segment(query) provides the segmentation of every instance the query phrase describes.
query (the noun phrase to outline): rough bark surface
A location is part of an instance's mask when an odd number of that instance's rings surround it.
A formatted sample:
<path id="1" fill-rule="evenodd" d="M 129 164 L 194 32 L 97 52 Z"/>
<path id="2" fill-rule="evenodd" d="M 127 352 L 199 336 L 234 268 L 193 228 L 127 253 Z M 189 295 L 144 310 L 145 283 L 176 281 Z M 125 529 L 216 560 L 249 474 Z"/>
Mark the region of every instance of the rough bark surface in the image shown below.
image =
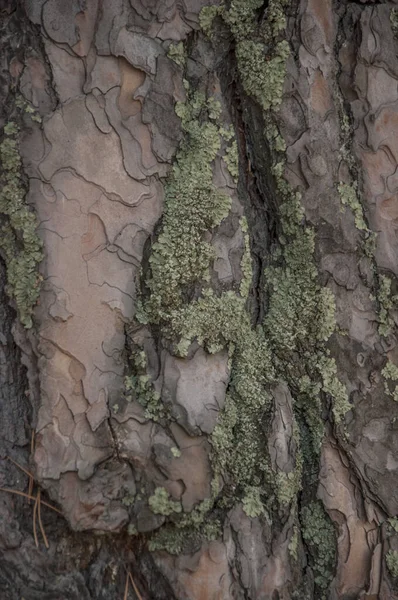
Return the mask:
<path id="1" fill-rule="evenodd" d="M 1 236 L 13 228 L 16 256 L 28 238 L 25 230 L 17 231 L 12 184 L 37 222 L 44 257 L 40 264 L 40 296 L 33 309 L 33 328 L 23 316 L 17 285 L 12 286 L 10 246 L 0 240 L 0 596 L 6 600 L 63 599 L 122 600 L 129 572 L 132 578 L 127 597 L 183 600 L 398 599 L 398 397 L 397 294 L 398 144 L 398 2 L 333 0 L 234 0 L 230 2 L 131 0 L 24 0 L 0 3 L 2 181 L 11 209 L 0 195 Z M 7 140 L 15 141 L 22 163 L 7 164 Z M 34 537 L 40 515 L 49 546 Z M 60 511 L 15 493 L 29 491 Z M 33 491 L 22 468 L 35 475 Z"/>

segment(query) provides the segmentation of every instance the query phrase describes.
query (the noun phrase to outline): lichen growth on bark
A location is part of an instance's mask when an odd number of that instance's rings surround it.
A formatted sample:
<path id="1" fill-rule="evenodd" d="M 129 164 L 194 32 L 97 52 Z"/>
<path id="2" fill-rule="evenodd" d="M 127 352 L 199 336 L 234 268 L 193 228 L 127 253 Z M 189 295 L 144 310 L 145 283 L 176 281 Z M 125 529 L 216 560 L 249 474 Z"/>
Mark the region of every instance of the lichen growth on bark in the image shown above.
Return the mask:
<path id="1" fill-rule="evenodd" d="M 305 542 L 313 559 L 314 581 L 319 590 L 319 600 L 326 600 L 328 588 L 333 576 L 336 558 L 336 536 L 334 527 L 322 506 L 320 502 L 313 502 L 302 509 L 301 513 L 302 529 L 302 535 Z"/>
<path id="2" fill-rule="evenodd" d="M 396 306 L 396 297 L 392 295 L 391 287 L 392 283 L 391 278 L 385 275 L 381 275 L 378 277 L 377 296 L 377 300 L 379 305 L 378 316 L 379 325 L 378 329 L 380 336 L 388 336 L 394 328 L 394 321 L 389 312 Z"/>
<path id="3" fill-rule="evenodd" d="M 168 49 L 167 56 L 174 62 L 181 67 L 184 67 L 186 62 L 186 51 L 182 41 L 177 43 L 171 43 Z"/>
<path id="4" fill-rule="evenodd" d="M 381 373 L 385 380 L 384 385 L 385 391 L 387 395 L 392 397 L 396 401 L 398 402 L 398 367 L 393 363 L 389 360 L 386 364 Z M 392 387 L 389 382 L 395 382 Z"/>
<path id="5" fill-rule="evenodd" d="M 125 387 L 125 397 L 127 401 L 131 401 L 135 398 L 145 409 L 145 417 L 154 421 L 158 421 L 166 415 L 166 410 L 161 400 L 160 394 L 154 388 L 153 383 L 147 373 L 147 359 L 144 350 L 136 350 L 131 357 L 132 363 L 131 368 L 131 372 L 126 376 L 124 381 Z"/>
<path id="6" fill-rule="evenodd" d="M 243 510 L 248 517 L 254 518 L 258 517 L 266 513 L 265 508 L 263 503 L 261 500 L 261 488 L 253 486 L 248 486 L 244 497 L 242 501 L 243 506 Z"/>
<path id="7" fill-rule="evenodd" d="M 193 93 L 189 102 L 177 104 L 176 110 L 182 121 L 182 126 L 186 135 L 177 156 L 172 175 L 166 187 L 165 207 L 162 231 L 154 245 L 150 260 L 151 276 L 147 283 L 151 296 L 144 308 L 151 323 L 166 323 L 183 304 L 184 291 L 188 291 L 190 285 L 209 279 L 209 269 L 213 254 L 211 245 L 203 239 L 205 232 L 215 227 L 229 212 L 231 201 L 227 195 L 219 191 L 213 184 L 211 163 L 216 157 L 221 145 L 221 136 L 217 124 L 209 121 L 200 122 L 199 116 L 214 109 L 214 104 L 206 100 L 203 94 Z"/>
<path id="8" fill-rule="evenodd" d="M 389 571 L 393 577 L 398 577 L 398 551 L 393 550 L 389 550 L 386 555 L 386 563 Z"/>
<path id="9" fill-rule="evenodd" d="M 340 183 L 338 186 L 338 190 L 340 197 L 343 206 L 348 206 L 351 210 L 354 216 L 355 224 L 356 228 L 361 231 L 369 231 L 365 221 L 364 216 L 363 209 L 358 197 L 356 181 L 351 185 Z"/>
<path id="10" fill-rule="evenodd" d="M 153 495 L 149 497 L 148 502 L 151 509 L 155 514 L 159 514 L 164 516 L 168 516 L 174 513 L 179 513 L 183 510 L 180 502 L 171 500 L 169 494 L 165 488 L 161 487 L 157 487 L 155 490 Z"/>
<path id="11" fill-rule="evenodd" d="M 4 129 L 5 137 L 0 145 L 0 156 L 2 166 L 0 200 L 0 214 L 5 216 L 6 220 L 0 231 L 0 248 L 4 255 L 7 267 L 7 292 L 15 301 L 19 319 L 26 328 L 32 327 L 32 319 L 33 309 L 39 297 L 41 277 L 37 268 L 43 258 L 42 243 L 36 232 L 38 224 L 36 216 L 25 203 L 25 196 L 26 192 L 22 175 L 22 164 L 18 147 L 18 139 L 19 127 L 13 122 L 9 122 Z"/>
<path id="12" fill-rule="evenodd" d="M 231 374 L 224 408 L 211 435 L 213 473 L 216 480 L 220 475 L 234 491 L 234 502 L 241 501 L 247 514 L 258 517 L 268 508 L 285 507 L 295 501 L 300 488 L 303 460 L 299 445 L 299 427 L 295 425 L 297 448 L 295 469 L 291 473 L 274 472 L 270 464 L 264 427 L 271 415 L 272 405 L 271 387 L 279 380 L 286 380 L 295 398 L 294 409 L 307 423 L 312 432 L 314 452 L 318 452 L 323 433 L 320 395 L 322 390 L 332 396 L 335 421 L 339 423 L 349 406 L 344 385 L 338 380 L 336 364 L 326 351 L 325 344 L 335 329 L 334 298 L 330 289 L 320 286 L 314 258 L 315 231 L 306 223 L 298 194 L 294 192 L 284 178 L 284 160 L 275 161 L 272 171 L 280 204 L 281 233 L 279 250 L 273 254 L 266 271 L 268 311 L 262 326 L 253 328 L 246 304 L 252 280 L 252 270 L 246 219 L 241 220 L 245 246 L 242 262 L 242 278 L 239 292 L 231 290 L 216 292 L 210 285 L 210 269 L 213 257 L 211 244 L 203 238 L 228 214 L 231 200 L 213 186 L 211 162 L 221 153 L 221 138 L 230 139 L 218 122 L 221 109 L 213 98 L 206 99 L 204 94 L 188 92 L 188 102 L 177 104 L 176 110 L 181 119 L 185 137 L 178 152 L 172 175 L 166 185 L 165 209 L 161 232 L 152 249 L 147 287 L 150 294 L 143 304 L 145 320 L 160 327 L 161 334 L 172 342 L 175 354 L 186 356 L 194 339 L 210 354 L 227 347 L 229 353 Z M 246 3 L 236 0 L 227 9 L 211 10 L 206 16 L 206 28 L 214 15 L 221 14 L 235 38 L 238 67 L 245 91 L 254 97 L 263 109 L 276 108 L 280 105 L 289 45 L 278 37 L 286 21 L 278 8 L 285 7 L 288 2 L 271 2 L 267 10 L 272 12 L 272 20 L 260 32 L 254 18 L 261 3 L 256 0 Z M 162 529 L 151 538 L 151 549 L 164 548 L 171 552 L 180 551 L 192 525 L 197 535 L 205 535 L 206 517 L 219 497 L 216 492 L 207 504 Z M 286 148 L 272 116 L 267 116 L 265 123 L 273 156 L 278 156 Z M 265 61 L 265 39 L 271 41 L 275 54 Z M 250 48 L 245 65 L 244 49 L 252 40 L 259 53 Z M 279 65 L 274 75 L 272 64 Z M 228 151 L 224 158 L 228 164 Z"/>

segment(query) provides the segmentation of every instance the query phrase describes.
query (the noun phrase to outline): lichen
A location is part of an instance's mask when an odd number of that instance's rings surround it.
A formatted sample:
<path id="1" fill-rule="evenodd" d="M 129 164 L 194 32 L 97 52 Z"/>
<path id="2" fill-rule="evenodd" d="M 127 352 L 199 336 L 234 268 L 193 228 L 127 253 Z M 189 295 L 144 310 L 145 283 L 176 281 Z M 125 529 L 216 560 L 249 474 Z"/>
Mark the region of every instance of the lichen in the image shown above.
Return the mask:
<path id="1" fill-rule="evenodd" d="M 171 450 L 172 455 L 176 458 L 179 458 L 181 456 L 181 452 L 179 448 L 176 447 L 172 447 Z"/>
<path id="2" fill-rule="evenodd" d="M 386 560 L 387 566 L 389 571 L 393 577 L 398 577 L 398 552 L 395 550 L 389 550 L 386 555 Z"/>
<path id="3" fill-rule="evenodd" d="M 149 497 L 148 502 L 151 509 L 155 514 L 160 514 L 164 516 L 169 516 L 174 513 L 179 513 L 183 510 L 180 502 L 171 500 L 169 494 L 165 488 L 161 487 L 157 487 L 154 492 L 154 494 Z"/>
<path id="4" fill-rule="evenodd" d="M 391 287 L 392 283 L 391 279 L 385 275 L 380 275 L 378 278 L 378 282 L 376 294 L 379 307 L 378 314 L 378 323 L 379 321 L 378 331 L 381 336 L 387 336 L 391 333 L 394 326 L 394 321 L 389 312 L 396 306 L 396 297 L 392 295 Z"/>
<path id="5" fill-rule="evenodd" d="M 188 547 L 190 543 L 195 542 L 200 539 L 209 541 L 217 539 L 220 535 L 221 531 L 221 522 L 216 518 L 208 518 L 207 516 L 212 507 L 214 502 L 212 497 L 201 502 L 188 514 L 174 515 L 175 522 L 167 525 L 154 533 L 151 537 L 149 544 L 150 551 L 165 550 L 171 554 L 179 554 L 183 551 L 184 547 Z"/>
<path id="6" fill-rule="evenodd" d="M 367 232 L 369 231 L 365 221 L 364 216 L 363 209 L 358 197 L 356 181 L 350 185 L 342 183 L 338 184 L 338 190 L 342 204 L 350 208 L 354 216 L 355 225 L 358 230 Z"/>
<path id="7" fill-rule="evenodd" d="M 175 43 L 171 43 L 168 49 L 167 56 L 174 62 L 181 67 L 185 66 L 187 56 L 186 55 L 186 51 L 184 45 L 182 41 Z"/>
<path id="8" fill-rule="evenodd" d="M 333 576 L 336 558 L 336 536 L 334 527 L 323 508 L 320 502 L 313 502 L 302 509 L 301 513 L 302 531 L 302 535 L 305 542 L 313 559 L 314 581 L 319 590 L 318 600 L 326 600 L 328 588 Z"/>
<path id="9" fill-rule="evenodd" d="M 166 410 L 161 400 L 160 394 L 155 390 L 152 382 L 147 372 L 147 359 L 144 350 L 138 348 L 131 356 L 132 363 L 131 372 L 125 378 L 124 382 L 125 386 L 125 399 L 128 401 L 135 399 L 145 408 L 145 417 L 154 421 L 158 421 L 165 416 Z"/>
<path id="10" fill-rule="evenodd" d="M 189 286 L 209 278 L 209 269 L 213 254 L 211 246 L 204 238 L 204 233 L 218 225 L 228 213 L 231 203 L 230 198 L 215 187 L 212 181 L 212 172 L 211 163 L 216 157 L 221 145 L 221 138 L 217 124 L 208 121 L 200 122 L 198 116 L 214 109 L 214 103 L 209 104 L 201 93 L 192 94 L 189 102 L 178 104 L 176 109 L 182 121 L 182 126 L 186 134 L 173 168 L 173 173 L 165 189 L 165 207 L 162 232 L 154 245 L 150 260 L 151 276 L 147 283 L 151 294 L 149 301 L 145 304 L 145 312 L 152 323 L 166 322 L 171 318 L 173 313 L 182 306 L 184 293 L 188 291 Z"/>
<path id="11" fill-rule="evenodd" d="M 390 21 L 392 30 L 394 35 L 397 36 L 398 34 L 398 10 L 394 8 L 392 8 L 390 12 Z"/>
<path id="12" fill-rule="evenodd" d="M 209 37 L 211 37 L 212 33 L 214 19 L 218 16 L 223 14 L 224 10 L 224 5 L 221 3 L 220 5 L 206 6 L 201 9 L 199 16 L 199 21 L 200 27 L 205 34 Z"/>
<path id="13" fill-rule="evenodd" d="M 394 400 L 398 402 L 398 385 L 391 386 L 389 382 L 398 382 L 398 367 L 393 363 L 389 360 L 386 364 L 381 373 L 385 380 L 384 385 L 385 391 L 387 395 L 391 396 Z"/>
<path id="14" fill-rule="evenodd" d="M 218 507 L 241 501 L 246 513 L 253 517 L 294 504 L 301 485 L 303 460 L 298 426 L 293 430 L 297 447 L 295 468 L 291 473 L 274 472 L 270 464 L 265 432 L 273 406 L 271 388 L 280 380 L 286 380 L 293 395 L 295 414 L 312 429 L 313 447 L 318 452 L 323 434 L 320 396 L 322 392 L 331 396 L 336 424 L 349 408 L 345 386 L 338 380 L 336 363 L 327 353 L 325 344 L 335 329 L 335 305 L 332 291 L 320 285 L 314 257 L 315 233 L 305 220 L 299 194 L 294 192 L 284 178 L 285 160 L 280 155 L 286 148 L 273 118 L 266 119 L 265 127 L 274 159 L 272 171 L 280 204 L 280 247 L 270 258 L 266 273 L 267 314 L 262 324 L 253 328 L 246 304 L 252 282 L 250 247 L 246 219 L 240 220 L 245 246 L 241 263 L 242 277 L 239 289 L 217 291 L 212 288 L 210 273 L 214 255 L 208 236 L 229 212 L 230 199 L 213 186 L 212 163 L 232 136 L 219 122 L 221 107 L 214 98 L 206 99 L 203 94 L 190 92 L 187 83 L 188 101 L 176 107 L 185 135 L 165 189 L 165 209 L 161 229 L 149 260 L 150 268 L 146 282 L 148 294 L 140 311 L 149 324 L 158 326 L 161 335 L 168 340 L 175 354 L 186 357 L 193 340 L 211 354 L 228 348 L 230 377 L 224 408 L 210 437 L 214 482 L 221 478 L 227 483 L 221 491 L 216 491 L 188 515 L 179 515 L 152 536 L 149 548 L 179 553 L 190 536 L 205 536 L 217 530 L 213 509 L 216 499 Z M 279 36 L 286 23 L 282 8 L 287 7 L 287 1 L 271 0 L 267 9 L 268 23 L 260 26 L 256 17 L 263 3 L 259 0 L 232 0 L 229 7 L 201 13 L 201 23 L 210 31 L 212 18 L 220 13 L 234 37 L 238 67 L 243 87 L 264 109 L 277 109 L 281 101 L 289 44 Z M 227 163 L 234 151 L 232 144 L 224 157 Z"/>
<path id="15" fill-rule="evenodd" d="M 238 181 L 239 171 L 238 149 L 236 140 L 234 140 L 231 145 L 232 146 L 227 147 L 226 152 L 224 156 L 224 160 L 226 163 L 229 171 L 236 183 Z"/>
<path id="16" fill-rule="evenodd" d="M 266 513 L 265 508 L 263 503 L 261 500 L 261 491 L 259 487 L 253 486 L 248 486 L 245 491 L 245 495 L 242 500 L 243 510 L 248 517 L 254 518 L 258 517 Z"/>
<path id="17" fill-rule="evenodd" d="M 264 43 L 248 40 L 243 40 L 237 44 L 236 53 L 239 71 L 241 75 L 242 83 L 246 93 L 252 96 L 257 100 L 264 110 L 271 108 L 278 108 L 282 101 L 282 94 L 286 71 L 286 61 L 290 54 L 290 48 L 288 42 L 284 40 L 278 43 L 275 48 L 273 56 L 267 60 Z"/>
<path id="18" fill-rule="evenodd" d="M 2 166 L 0 200 L 0 214 L 5 216 L 6 220 L 0 231 L 0 248 L 4 253 L 7 269 L 7 292 L 15 301 L 19 319 L 26 328 L 32 327 L 32 319 L 33 309 L 39 297 L 41 278 L 37 267 L 43 258 L 42 243 L 36 232 L 38 223 L 35 215 L 25 203 L 25 188 L 22 175 L 22 164 L 18 147 L 18 137 L 19 129 L 15 122 L 9 122 L 4 129 L 5 137 L 0 145 L 0 156 Z"/>
<path id="19" fill-rule="evenodd" d="M 392 517 L 387 520 L 391 528 L 397 533 L 398 533 L 398 518 L 396 517 Z"/>
<path id="20" fill-rule="evenodd" d="M 248 231 L 248 226 L 246 217 L 242 217 L 240 220 L 241 229 L 243 234 L 244 248 L 241 262 L 241 266 L 242 276 L 240 286 L 240 294 L 244 299 L 248 298 L 251 286 L 252 285 L 253 269 L 250 247 L 250 241 Z"/>

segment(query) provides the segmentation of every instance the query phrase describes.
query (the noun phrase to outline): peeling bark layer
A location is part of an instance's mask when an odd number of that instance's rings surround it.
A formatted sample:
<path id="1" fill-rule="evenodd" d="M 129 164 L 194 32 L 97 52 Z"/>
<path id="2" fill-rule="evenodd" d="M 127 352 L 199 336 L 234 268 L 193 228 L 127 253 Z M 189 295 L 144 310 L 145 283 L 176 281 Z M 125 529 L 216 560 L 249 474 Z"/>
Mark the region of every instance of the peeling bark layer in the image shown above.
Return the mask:
<path id="1" fill-rule="evenodd" d="M 398 364 L 396 332 L 396 140 L 398 8 L 394 2 L 339 2 L 331 0 L 235 0 L 225 5 L 196 0 L 182 2 L 29 0 L 1 8 L 3 184 L 13 168 L 24 203 L 18 208 L 38 217 L 37 233 L 43 245 L 40 300 L 33 308 L 33 329 L 23 329 L 20 306 L 10 283 L 10 253 L 0 246 L 0 486 L 9 490 L 0 492 L 0 592 L 5 600 L 44 598 L 122 598 L 129 571 L 143 599 L 341 599 L 398 597 L 398 505 L 396 436 Z M 33 506 L 13 492 L 27 492 L 27 478 L 9 458 L 32 471 L 44 497 L 55 504 L 61 515 L 41 509 L 50 549 L 36 549 L 30 521 Z M 25 240 L 9 208 L 0 211 L 2 233 L 12 228 L 17 255 Z M 8 166 L 5 150 L 17 148 L 23 162 Z"/>

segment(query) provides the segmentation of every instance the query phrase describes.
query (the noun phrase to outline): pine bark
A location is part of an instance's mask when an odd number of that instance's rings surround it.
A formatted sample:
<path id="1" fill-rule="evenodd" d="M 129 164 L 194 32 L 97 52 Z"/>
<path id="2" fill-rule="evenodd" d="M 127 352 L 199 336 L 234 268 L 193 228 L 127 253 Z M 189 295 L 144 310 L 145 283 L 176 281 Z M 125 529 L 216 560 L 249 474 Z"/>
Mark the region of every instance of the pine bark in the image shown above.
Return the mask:
<path id="1" fill-rule="evenodd" d="M 13 213 L 24 210 L 35 217 L 44 255 L 37 272 L 41 295 L 32 307 L 27 305 L 29 283 L 12 284 L 10 246 L 0 240 L 0 597 L 5 600 L 228 599 L 398 599 L 398 452 L 395 432 L 398 396 L 396 214 L 397 208 L 398 4 L 386 1 L 290 0 L 211 2 L 196 0 L 161 2 L 145 0 L 22 0 L 0 2 L 0 119 L 3 164 L 0 179 L 10 197 L 7 206 L 0 195 L 0 236 L 12 230 L 15 257 L 21 257 L 31 241 Z M 3 141 L 15 141 L 21 164 L 8 166 Z M 20 193 L 16 200 L 5 183 L 11 170 Z"/>

